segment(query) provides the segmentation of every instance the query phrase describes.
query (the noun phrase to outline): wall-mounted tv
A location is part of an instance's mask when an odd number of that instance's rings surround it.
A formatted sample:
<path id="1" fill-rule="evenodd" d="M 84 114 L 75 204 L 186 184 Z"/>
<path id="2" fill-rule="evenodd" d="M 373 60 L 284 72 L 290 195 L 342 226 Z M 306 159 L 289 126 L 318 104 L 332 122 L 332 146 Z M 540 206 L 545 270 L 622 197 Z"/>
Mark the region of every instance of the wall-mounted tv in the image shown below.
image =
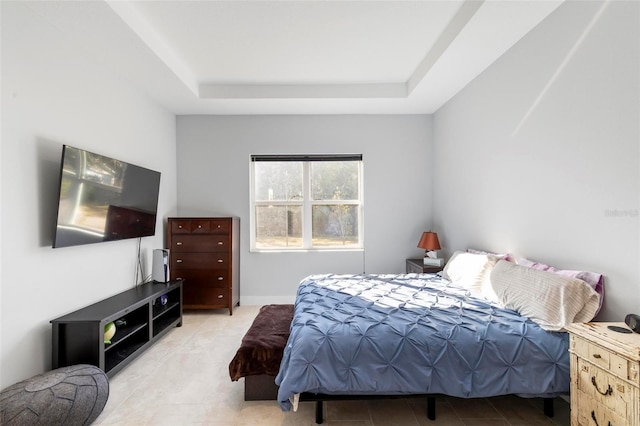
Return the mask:
<path id="1" fill-rule="evenodd" d="M 155 230 L 160 180 L 160 172 L 154 171 L 119 160 L 70 146 L 64 144 L 61 164 L 57 220 L 53 244 L 54 248 L 141 237 L 155 235 Z"/>

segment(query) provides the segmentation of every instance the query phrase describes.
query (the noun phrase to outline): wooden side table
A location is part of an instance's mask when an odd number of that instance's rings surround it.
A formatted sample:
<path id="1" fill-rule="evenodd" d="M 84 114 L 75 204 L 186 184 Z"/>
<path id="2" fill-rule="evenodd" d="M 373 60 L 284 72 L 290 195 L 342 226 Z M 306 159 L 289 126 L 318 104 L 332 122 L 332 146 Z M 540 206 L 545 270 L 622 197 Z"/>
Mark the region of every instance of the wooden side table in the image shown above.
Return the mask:
<path id="1" fill-rule="evenodd" d="M 444 267 L 436 266 L 432 266 L 424 265 L 422 257 L 421 259 L 406 259 L 406 273 L 436 273 L 442 271 Z"/>
<path id="2" fill-rule="evenodd" d="M 609 325 L 628 329 L 624 323 L 591 322 L 591 323 L 575 323 L 565 327 L 570 334 L 571 414 L 571 426 L 599 425 L 604 426 L 611 425 L 640 426 L 640 334 L 634 333 L 623 334 L 609 329 Z"/>

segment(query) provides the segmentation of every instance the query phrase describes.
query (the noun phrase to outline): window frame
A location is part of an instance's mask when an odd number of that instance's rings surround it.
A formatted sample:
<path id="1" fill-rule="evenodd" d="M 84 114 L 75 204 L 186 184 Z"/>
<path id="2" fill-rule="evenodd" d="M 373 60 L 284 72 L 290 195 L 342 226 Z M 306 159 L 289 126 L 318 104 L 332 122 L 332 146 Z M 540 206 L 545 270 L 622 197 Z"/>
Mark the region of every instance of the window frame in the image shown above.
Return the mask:
<path id="1" fill-rule="evenodd" d="M 362 154 L 332 154 L 306 155 L 294 154 L 292 155 L 251 155 L 250 164 L 250 252 L 297 252 L 320 251 L 362 251 L 364 247 L 364 227 L 363 158 Z M 302 237 L 302 246 L 292 247 L 281 246 L 273 247 L 256 247 L 257 232 L 256 227 L 256 207 L 261 206 L 279 206 L 293 206 L 297 205 L 301 207 Z M 357 207 L 357 232 L 358 240 L 357 244 L 342 248 L 336 245 L 326 246 L 313 246 L 313 219 L 312 215 L 313 207 L 319 205 L 352 205 Z M 356 161 L 358 168 L 358 200 L 313 200 L 311 184 L 311 163 L 324 161 Z M 301 200 L 278 200 L 256 201 L 255 163 L 264 161 L 281 162 L 297 162 L 302 163 L 302 191 L 303 195 Z"/>

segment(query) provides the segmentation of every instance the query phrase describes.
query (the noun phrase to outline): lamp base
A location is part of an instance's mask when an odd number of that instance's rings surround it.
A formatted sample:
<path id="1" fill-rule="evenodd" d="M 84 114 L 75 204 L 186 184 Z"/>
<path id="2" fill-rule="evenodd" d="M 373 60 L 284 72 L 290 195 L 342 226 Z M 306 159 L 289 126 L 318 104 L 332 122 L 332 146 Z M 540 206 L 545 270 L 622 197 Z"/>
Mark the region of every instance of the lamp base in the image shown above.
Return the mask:
<path id="1" fill-rule="evenodd" d="M 432 266 L 436 266 L 440 267 L 444 266 L 444 259 L 440 258 L 436 258 L 424 257 L 424 265 Z"/>

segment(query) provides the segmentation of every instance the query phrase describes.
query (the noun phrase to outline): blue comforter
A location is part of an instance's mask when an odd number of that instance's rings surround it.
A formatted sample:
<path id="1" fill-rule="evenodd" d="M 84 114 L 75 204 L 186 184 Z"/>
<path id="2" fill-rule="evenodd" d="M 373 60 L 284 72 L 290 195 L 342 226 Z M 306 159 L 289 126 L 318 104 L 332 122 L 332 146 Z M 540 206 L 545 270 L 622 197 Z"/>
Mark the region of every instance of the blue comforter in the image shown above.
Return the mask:
<path id="1" fill-rule="evenodd" d="M 516 394 L 528 397 L 550 397 L 568 393 L 570 385 L 568 343 L 567 333 L 545 331 L 535 323 L 513 311 L 471 296 L 467 291 L 436 275 L 408 274 L 404 275 L 319 275 L 307 277 L 299 286 L 290 333 L 276 381 L 279 386 L 278 400 L 283 410 L 291 409 L 290 397 L 301 392 L 352 395 L 444 394 L 464 398 Z"/>

